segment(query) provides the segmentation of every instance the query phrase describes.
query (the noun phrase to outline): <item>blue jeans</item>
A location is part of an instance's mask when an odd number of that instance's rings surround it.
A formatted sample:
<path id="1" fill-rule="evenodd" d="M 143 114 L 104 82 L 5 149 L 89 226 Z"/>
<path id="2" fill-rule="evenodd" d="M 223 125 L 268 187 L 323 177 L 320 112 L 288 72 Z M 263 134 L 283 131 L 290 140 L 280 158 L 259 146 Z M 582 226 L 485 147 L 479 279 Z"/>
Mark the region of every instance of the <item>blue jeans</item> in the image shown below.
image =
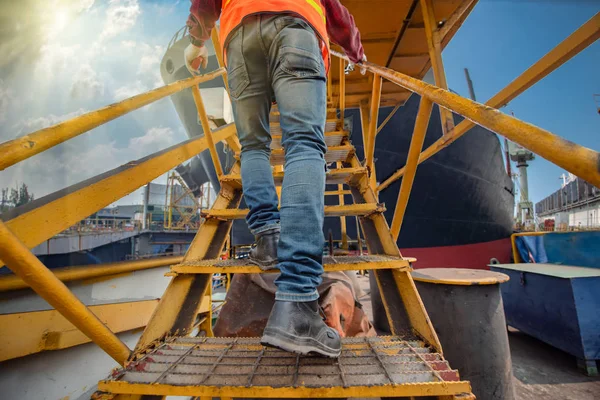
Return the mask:
<path id="1" fill-rule="evenodd" d="M 306 22 L 293 16 L 261 14 L 247 17 L 239 28 L 231 34 L 227 44 L 228 77 L 234 117 L 241 146 L 241 172 L 245 200 L 250 210 L 246 219 L 252 234 L 258 235 L 270 229 L 280 227 L 281 231 L 278 249 L 278 267 L 281 272 L 276 281 L 277 288 L 276 299 L 286 301 L 312 301 L 318 299 L 317 287 L 321 282 L 324 239 L 323 235 L 326 145 L 324 139 L 324 129 L 326 117 L 326 73 L 316 34 Z M 269 116 L 273 99 L 278 105 L 285 158 L 284 175 L 280 209 L 273 179 L 270 158 L 271 135 L 269 125 Z"/>

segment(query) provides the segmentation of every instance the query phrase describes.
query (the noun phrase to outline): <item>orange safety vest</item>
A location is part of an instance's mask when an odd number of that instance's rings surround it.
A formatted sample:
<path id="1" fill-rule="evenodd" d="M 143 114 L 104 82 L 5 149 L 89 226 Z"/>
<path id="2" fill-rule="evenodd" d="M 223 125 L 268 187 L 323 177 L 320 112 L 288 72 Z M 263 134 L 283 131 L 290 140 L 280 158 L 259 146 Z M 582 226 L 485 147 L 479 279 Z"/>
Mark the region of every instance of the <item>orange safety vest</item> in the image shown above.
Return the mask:
<path id="1" fill-rule="evenodd" d="M 306 21 L 318 34 L 321 44 L 321 50 L 326 70 L 328 72 L 330 63 L 329 54 L 329 41 L 326 26 L 326 14 L 325 9 L 320 0 L 223 0 L 222 12 L 220 19 L 220 35 L 222 51 L 226 59 L 225 46 L 229 35 L 234 29 L 240 25 L 245 17 L 250 15 L 264 13 L 281 13 L 296 14 Z"/>

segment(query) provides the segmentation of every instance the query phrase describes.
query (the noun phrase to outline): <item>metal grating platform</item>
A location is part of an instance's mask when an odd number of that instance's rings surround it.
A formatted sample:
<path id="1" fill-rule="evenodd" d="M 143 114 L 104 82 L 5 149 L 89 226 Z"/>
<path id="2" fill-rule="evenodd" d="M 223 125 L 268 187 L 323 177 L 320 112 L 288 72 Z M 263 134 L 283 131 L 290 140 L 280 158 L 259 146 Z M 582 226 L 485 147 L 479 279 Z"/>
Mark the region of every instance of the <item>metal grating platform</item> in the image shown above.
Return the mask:
<path id="1" fill-rule="evenodd" d="M 326 174 L 326 184 L 345 184 L 353 177 L 361 174 L 366 175 L 367 173 L 367 169 L 363 167 L 358 168 L 344 168 L 328 170 Z M 241 183 L 241 174 L 229 174 L 221 176 L 221 182 L 224 183 L 234 184 L 240 187 Z M 275 185 L 281 185 L 284 177 L 284 172 L 274 172 L 273 174 Z"/>
<path id="2" fill-rule="evenodd" d="M 325 159 L 326 163 L 341 162 L 345 162 L 355 153 L 355 148 L 351 145 L 343 145 L 339 146 L 334 146 L 328 147 L 327 151 L 325 155 Z M 277 148 L 271 150 L 271 156 L 270 161 L 273 166 L 281 165 L 285 165 L 285 153 L 283 148 Z M 240 160 L 240 153 L 235 154 L 236 159 Z"/>
<path id="3" fill-rule="evenodd" d="M 385 211 L 385 207 L 381 204 L 371 203 L 364 203 L 338 206 L 340 205 L 326 206 L 324 208 L 325 217 L 352 216 L 367 216 L 376 213 L 381 213 Z M 206 218 L 215 218 L 227 220 L 234 219 L 244 219 L 249 209 L 211 209 L 202 212 L 202 216 Z"/>
<path id="4" fill-rule="evenodd" d="M 277 108 L 274 106 L 271 113 L 270 114 L 270 122 L 279 122 L 280 120 L 280 114 Z M 333 119 L 337 117 L 337 110 L 338 109 L 329 107 L 328 109 L 327 107 L 327 113 L 328 119 Z"/>
<path id="5" fill-rule="evenodd" d="M 328 256 L 323 258 L 325 272 L 353 270 L 362 270 L 389 269 L 396 268 L 406 270 L 410 270 L 410 264 L 416 260 L 411 258 L 407 258 L 373 255 L 366 255 L 362 256 Z M 234 260 L 191 260 L 171 267 L 171 271 L 180 274 L 219 273 L 260 273 L 264 272 L 257 266 L 253 265 L 249 265 L 247 259 L 238 259 Z M 279 269 L 273 269 L 266 272 L 279 272 Z"/>
<path id="6" fill-rule="evenodd" d="M 325 128 L 324 132 L 331 132 L 336 130 L 338 126 L 338 122 L 340 122 L 336 119 L 328 119 L 325 124 Z M 280 124 L 277 122 L 270 124 L 270 131 L 271 135 L 280 135 L 282 134 L 282 130 Z"/>
<path id="7" fill-rule="evenodd" d="M 353 338 L 343 339 L 343 349 L 339 359 L 301 356 L 260 345 L 259 338 L 180 338 L 161 345 L 138 361 L 130 363 L 126 368 L 114 372 L 111 377 L 99 383 L 99 390 L 114 393 L 196 396 L 266 397 L 271 398 L 314 396 L 323 397 L 370 396 L 450 395 L 470 391 L 469 383 L 460 381 L 458 372 L 452 369 L 442 357 L 414 338 L 391 337 Z"/>
<path id="8" fill-rule="evenodd" d="M 324 135 L 325 142 L 328 147 L 339 146 L 342 144 L 343 140 L 349 137 L 349 132 L 345 131 L 332 131 L 330 132 L 325 132 Z M 282 148 L 281 141 L 283 136 L 279 135 L 272 135 L 271 149 L 278 149 Z"/>

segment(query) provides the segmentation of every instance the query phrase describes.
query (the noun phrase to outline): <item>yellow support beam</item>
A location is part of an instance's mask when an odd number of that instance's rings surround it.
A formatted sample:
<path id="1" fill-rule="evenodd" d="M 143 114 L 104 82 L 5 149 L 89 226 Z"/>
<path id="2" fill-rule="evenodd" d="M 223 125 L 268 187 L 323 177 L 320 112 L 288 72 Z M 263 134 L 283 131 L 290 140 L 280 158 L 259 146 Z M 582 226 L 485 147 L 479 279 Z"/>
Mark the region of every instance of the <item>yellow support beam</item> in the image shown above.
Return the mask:
<path id="1" fill-rule="evenodd" d="M 360 116 L 361 122 L 361 129 L 363 148 L 364 155 L 366 160 L 367 147 L 369 124 L 369 115 L 370 109 L 368 101 L 361 101 L 359 107 Z"/>
<path id="2" fill-rule="evenodd" d="M 342 125 L 341 129 L 343 130 L 343 127 L 345 115 L 345 104 L 346 100 L 345 95 L 345 61 L 341 59 L 339 61 L 339 73 L 340 77 L 339 86 L 340 93 L 339 94 L 340 119 Z"/>
<path id="3" fill-rule="evenodd" d="M 211 35 L 211 38 L 219 66 L 224 69 L 226 68 L 223 56 L 222 51 L 219 34 L 219 30 L 213 27 Z M 228 79 L 227 73 L 222 75 L 223 79 L 227 92 L 229 92 Z"/>
<path id="4" fill-rule="evenodd" d="M 435 17 L 432 0 L 420 0 L 420 3 L 423 17 L 430 59 L 433 71 L 436 86 L 444 89 L 448 89 L 442 57 L 442 49 L 440 33 L 437 27 L 437 21 Z M 453 113 L 446 109 L 440 107 L 439 109 L 443 131 L 444 135 L 450 132 L 454 127 Z"/>
<path id="5" fill-rule="evenodd" d="M 217 153 L 214 140 L 212 136 L 212 133 L 200 91 L 199 87 L 196 84 L 192 89 L 193 98 L 197 108 L 198 114 L 203 130 L 204 136 L 206 137 L 210 154 L 215 168 L 216 173 L 219 178 L 223 175 L 223 171 L 220 160 Z"/>
<path id="6" fill-rule="evenodd" d="M 347 195 L 351 195 L 351 191 L 349 190 L 337 190 L 333 191 L 325 191 L 325 196 L 332 196 Z"/>
<path id="7" fill-rule="evenodd" d="M 361 215 L 361 216 L 384 212 L 385 208 L 383 205 L 375 203 L 364 203 L 360 204 L 355 204 L 340 206 L 324 206 L 324 213 L 326 217 L 345 216 L 350 216 Z M 246 214 L 248 213 L 248 209 L 217 209 L 213 208 L 202 214 L 209 219 L 221 219 L 226 220 L 241 219 L 245 218 Z"/>
<path id="8" fill-rule="evenodd" d="M 471 387 L 469 381 L 455 381 L 412 383 L 401 385 L 396 384 L 355 386 L 349 387 L 340 386 L 332 387 L 312 387 L 300 386 L 292 388 L 288 387 L 253 386 L 249 387 L 239 386 L 195 386 L 191 385 L 179 386 L 164 384 L 147 383 L 147 384 L 105 380 L 98 383 L 98 390 L 114 393 L 137 395 L 143 395 L 149 393 L 160 396 L 177 396 L 200 397 L 201 399 L 228 396 L 232 398 L 271 398 L 275 399 L 294 398 L 339 398 L 408 397 L 452 395 L 471 392 Z"/>
<path id="9" fill-rule="evenodd" d="M 205 75 L 194 77 L 179 81 L 170 84 L 110 105 L 98 110 L 87 113 L 52 126 L 0 144 L 0 172 L 8 167 L 88 131 L 116 118 L 170 95 L 203 82 L 209 81 L 225 73 L 225 69 L 220 69 Z"/>
<path id="10" fill-rule="evenodd" d="M 340 221 L 342 240 L 342 249 L 348 250 L 348 239 L 347 234 L 346 217 L 341 215 Z M 338 198 L 340 207 L 345 205 L 343 190 L 344 184 L 338 184 L 338 190 L 340 193 Z M 337 168 L 339 169 L 343 168 L 342 162 L 337 162 Z"/>
<path id="11" fill-rule="evenodd" d="M 328 71 L 327 78 L 327 102 L 328 104 L 332 103 L 333 99 L 333 87 L 331 66 Z"/>
<path id="12" fill-rule="evenodd" d="M 404 103 L 405 102 L 399 102 L 394 108 L 381 124 L 380 124 L 378 128 L 377 127 L 376 135 L 380 133 L 380 132 L 387 124 L 395 114 L 398 110 Z"/>
<path id="13" fill-rule="evenodd" d="M 178 145 L 130 163 L 55 193 L 36 200 L 23 209 L 18 208 L 3 214 L 3 219 L 10 230 L 28 247 L 33 247 L 61 232 L 83 219 L 123 197 L 156 178 L 207 148 L 207 141 L 205 137 L 198 137 L 184 142 Z M 215 141 L 222 141 L 236 133 L 233 123 L 215 130 L 214 135 Z"/>
<path id="14" fill-rule="evenodd" d="M 57 278 L 63 282 L 101 277 L 166 266 L 177 264 L 182 261 L 183 256 L 172 256 L 168 257 L 159 257 L 148 259 L 110 263 L 89 265 L 72 266 L 63 268 L 52 269 L 51 271 Z M 15 275 L 5 275 L 0 277 L 0 292 L 23 289 L 29 286 L 19 277 Z"/>
<path id="15" fill-rule="evenodd" d="M 138 354 L 160 339 L 168 335 L 187 335 L 194 327 L 197 315 L 201 310 L 201 297 L 210 294 L 212 278 L 212 274 L 201 274 L 199 275 L 178 275 L 173 278 L 162 297 L 153 316 L 149 322 L 134 350 L 134 354 Z M 184 257 L 184 262 L 194 259 L 214 259 L 220 257 L 229 233 L 232 223 L 214 219 L 204 221 L 197 232 Z M 235 189 L 226 184 L 222 184 L 221 189 L 213 205 L 211 210 L 238 208 L 242 195 L 241 190 Z M 209 310 L 207 318 L 198 323 L 198 329 L 208 336 L 212 336 L 212 323 Z M 240 174 L 240 163 L 236 162 L 231 170 L 232 174 Z"/>
<path id="16" fill-rule="evenodd" d="M 598 13 L 523 73 L 485 103 L 488 107 L 499 108 L 504 106 L 519 95 L 572 58 L 577 54 L 600 38 L 600 13 Z M 447 135 L 440 138 L 425 150 L 419 157 L 419 164 L 425 161 L 454 142 L 476 125 L 468 120 L 463 120 Z M 402 167 L 377 187 L 377 191 L 382 191 L 404 175 L 406 169 Z"/>
<path id="17" fill-rule="evenodd" d="M 75 327 L 56 310 L 44 310 L 0 315 L 0 362 L 44 351 L 63 349 L 90 342 L 90 339 Z M 116 333 L 124 332 L 145 327 L 158 303 L 158 299 L 151 300 L 106 304 L 89 306 L 88 308 L 107 328 Z"/>
<path id="18" fill-rule="evenodd" d="M 452 110 L 470 120 L 517 143 L 538 155 L 591 183 L 596 186 L 600 187 L 600 153 L 562 138 L 548 131 L 505 114 L 494 108 L 484 105 L 398 72 L 378 66 L 366 61 L 363 65 L 371 72 L 380 74 L 387 79 L 405 88 L 428 98 L 439 105 Z M 341 57 L 345 56 L 332 50 L 332 54 Z"/>
<path id="19" fill-rule="evenodd" d="M 418 164 L 418 160 L 426 135 L 433 104 L 431 101 L 422 96 L 420 103 L 419 109 L 414 127 L 414 130 L 410 145 L 406 164 L 407 172 L 402 181 L 393 218 L 390 229 L 393 237 L 397 241 L 400 232 L 416 173 Z"/>
<path id="20" fill-rule="evenodd" d="M 367 144 L 365 150 L 366 165 L 370 173 L 370 185 L 374 190 L 376 186 L 376 174 L 374 162 L 374 155 L 376 140 L 376 136 L 380 103 L 381 98 L 382 80 L 381 76 L 377 74 L 374 74 L 371 100 L 370 104 L 369 123 L 367 135 Z"/>
<path id="21" fill-rule="evenodd" d="M 449 18 L 447 18 L 442 27 L 438 29 L 440 41 L 444 39 L 449 33 L 456 32 L 460 27 L 465 19 L 470 13 L 475 6 L 479 0 L 463 0 L 457 8 Z"/>
<path id="22" fill-rule="evenodd" d="M 400 270 L 411 271 L 410 263 L 417 260 L 413 258 L 408 258 L 386 259 L 378 260 L 373 257 L 363 263 L 347 262 L 338 260 L 339 257 L 333 257 L 336 263 L 329 263 L 326 258 L 323 266 L 325 272 L 360 270 L 399 269 Z M 275 268 L 265 271 L 261 270 L 260 267 L 253 265 L 231 265 L 227 266 L 209 265 L 206 263 L 200 265 L 194 261 L 183 263 L 172 267 L 171 271 L 177 274 L 193 274 L 222 273 L 245 274 L 276 273 L 280 273 L 279 269 Z"/>
<path id="23" fill-rule="evenodd" d="M 0 221 L 0 256 L 11 270 L 25 282 L 39 295 L 58 311 L 70 322 L 92 340 L 118 363 L 123 366 L 130 354 L 129 348 L 92 313 L 86 307 L 49 269 L 45 267 L 13 233 L 7 227 L 4 223 Z"/>

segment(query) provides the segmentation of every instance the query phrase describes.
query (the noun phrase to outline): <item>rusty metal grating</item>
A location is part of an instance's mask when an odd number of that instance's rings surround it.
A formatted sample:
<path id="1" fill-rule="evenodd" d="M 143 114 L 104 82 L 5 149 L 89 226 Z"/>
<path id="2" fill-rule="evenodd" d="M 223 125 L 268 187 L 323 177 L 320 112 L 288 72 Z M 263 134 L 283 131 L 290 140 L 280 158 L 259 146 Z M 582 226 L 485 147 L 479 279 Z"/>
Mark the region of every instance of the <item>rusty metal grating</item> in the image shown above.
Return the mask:
<path id="1" fill-rule="evenodd" d="M 354 147 L 350 145 L 346 145 L 340 146 L 329 147 L 325 155 L 325 159 L 326 163 L 330 163 L 340 161 L 344 162 L 355 152 Z M 272 150 L 271 155 L 271 165 L 283 165 L 285 162 L 285 155 L 282 148 L 276 150 Z"/>
<path id="2" fill-rule="evenodd" d="M 126 382 L 130 384 L 141 384 L 181 386 L 244 387 L 267 386 L 273 388 L 312 388 L 396 385 L 420 383 L 453 382 L 459 381 L 459 376 L 440 355 L 432 351 L 417 340 L 406 340 L 396 337 L 375 337 L 371 338 L 344 338 L 342 353 L 338 360 L 299 355 L 261 346 L 258 338 L 180 338 L 163 344 L 140 360 L 129 364 L 125 369 L 116 372 L 111 379 L 104 382 L 109 388 L 111 382 Z"/>
<path id="3" fill-rule="evenodd" d="M 348 131 L 333 131 L 329 131 L 325 132 L 324 137 L 325 142 L 328 147 L 336 146 L 340 146 L 344 139 L 348 137 Z M 282 148 L 281 141 L 283 136 L 277 135 L 272 136 L 271 149 L 278 149 Z"/>
<path id="4" fill-rule="evenodd" d="M 323 256 L 323 264 L 333 265 L 334 264 L 358 264 L 374 262 L 395 262 L 402 261 L 402 258 L 383 255 L 365 255 L 361 256 Z M 225 260 L 215 259 L 210 260 L 200 259 L 183 262 L 178 265 L 185 266 L 206 266 L 229 267 L 241 266 L 248 265 L 248 259 L 229 259 Z"/>
<path id="5" fill-rule="evenodd" d="M 336 119 L 330 119 L 326 121 L 325 125 L 324 132 L 328 132 L 335 131 L 338 125 L 338 120 Z M 271 135 L 281 135 L 282 133 L 282 129 L 278 121 L 270 124 L 270 131 Z"/>
<path id="6" fill-rule="evenodd" d="M 324 257 L 323 262 L 325 271 L 329 272 L 334 271 L 357 270 L 393 269 L 410 269 L 410 263 L 415 260 L 382 255 L 364 255 L 362 256 L 333 256 Z M 249 265 L 248 259 L 210 260 L 199 259 L 195 260 L 190 260 L 177 265 L 172 266 L 171 271 L 177 273 L 185 274 L 204 273 L 259 273 L 263 272 L 258 266 Z M 266 272 L 279 272 L 278 268 Z"/>

